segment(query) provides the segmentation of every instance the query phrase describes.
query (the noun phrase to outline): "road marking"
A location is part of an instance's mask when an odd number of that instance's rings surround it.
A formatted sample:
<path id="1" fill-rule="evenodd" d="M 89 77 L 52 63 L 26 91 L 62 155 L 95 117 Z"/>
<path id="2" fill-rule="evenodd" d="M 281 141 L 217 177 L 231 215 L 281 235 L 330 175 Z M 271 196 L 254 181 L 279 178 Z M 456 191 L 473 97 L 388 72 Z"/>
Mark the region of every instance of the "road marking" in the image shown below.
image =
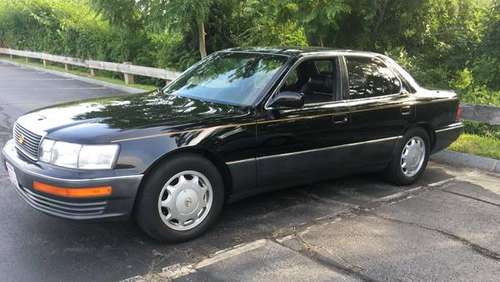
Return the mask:
<path id="1" fill-rule="evenodd" d="M 198 263 L 182 265 L 180 264 L 176 264 L 163 268 L 162 271 L 159 275 L 162 279 L 172 280 L 195 272 L 199 269 L 213 264 L 242 254 L 259 248 L 264 246 L 270 240 L 264 239 L 260 239 L 249 243 L 240 244 L 230 248 L 218 251 L 211 257 L 204 259 Z"/>
<path id="2" fill-rule="evenodd" d="M 390 201 L 408 196 L 417 192 L 418 191 L 428 187 L 434 187 L 443 185 L 455 179 L 455 177 L 451 177 L 451 178 L 446 179 L 432 183 L 406 190 L 385 196 L 374 200 L 376 202 L 385 202 Z"/>
<path id="3" fill-rule="evenodd" d="M 392 194 L 379 198 L 375 199 L 374 202 L 384 202 L 391 201 L 397 199 L 402 198 L 418 191 L 426 187 L 424 186 L 419 186 L 417 187 L 403 191 Z"/>
<path id="4" fill-rule="evenodd" d="M 451 181 L 456 179 L 456 177 L 453 177 L 440 181 L 428 184 L 427 185 L 427 186 L 432 187 L 439 186 L 447 183 Z"/>

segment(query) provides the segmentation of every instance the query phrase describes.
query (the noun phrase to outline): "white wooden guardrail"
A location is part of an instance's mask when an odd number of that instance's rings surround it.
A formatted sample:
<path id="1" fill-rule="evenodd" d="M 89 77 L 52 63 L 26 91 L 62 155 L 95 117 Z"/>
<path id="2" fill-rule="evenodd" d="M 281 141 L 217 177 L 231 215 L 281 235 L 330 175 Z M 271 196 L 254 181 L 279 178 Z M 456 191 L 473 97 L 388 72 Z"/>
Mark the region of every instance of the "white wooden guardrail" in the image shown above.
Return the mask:
<path id="1" fill-rule="evenodd" d="M 55 55 L 44 53 L 11 49 L 5 48 L 0 48 L 0 54 L 8 55 L 12 58 L 13 56 L 24 57 L 27 61 L 30 59 L 37 59 L 42 61 L 44 66 L 49 62 L 64 64 L 66 72 L 69 70 L 69 65 L 88 68 L 90 76 L 95 76 L 95 70 L 102 70 L 114 72 L 123 73 L 125 82 L 127 84 L 134 84 L 134 75 L 162 79 L 168 82 L 172 81 L 180 75 L 180 73 L 172 70 L 133 65 L 128 63 L 117 63 L 92 60 L 84 60 L 76 58 Z"/>
<path id="2" fill-rule="evenodd" d="M 485 123 L 492 125 L 500 125 L 500 107 L 488 106 L 484 105 L 462 104 L 462 118 L 466 120 L 470 120 Z"/>

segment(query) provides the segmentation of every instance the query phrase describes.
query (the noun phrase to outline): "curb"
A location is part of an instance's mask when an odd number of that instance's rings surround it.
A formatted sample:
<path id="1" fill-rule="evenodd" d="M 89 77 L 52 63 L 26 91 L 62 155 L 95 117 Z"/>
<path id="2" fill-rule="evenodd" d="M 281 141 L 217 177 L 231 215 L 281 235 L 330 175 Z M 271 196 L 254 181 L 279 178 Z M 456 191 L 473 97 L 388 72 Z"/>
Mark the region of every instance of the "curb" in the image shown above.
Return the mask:
<path id="1" fill-rule="evenodd" d="M 444 150 L 435 154 L 431 156 L 431 160 L 442 163 L 445 163 L 454 166 L 459 166 L 479 169 L 485 171 L 497 173 L 500 173 L 500 160 L 463 153 L 448 150 Z"/>
<path id="2" fill-rule="evenodd" d="M 0 59 L 0 62 L 4 63 L 9 64 L 23 68 L 29 68 L 40 71 L 60 76 L 77 80 L 105 87 L 117 90 L 131 94 L 135 94 L 147 92 L 147 90 L 131 87 L 119 85 L 99 80 L 81 76 L 69 73 L 46 69 L 41 67 L 34 66 L 22 64 L 3 59 Z"/>

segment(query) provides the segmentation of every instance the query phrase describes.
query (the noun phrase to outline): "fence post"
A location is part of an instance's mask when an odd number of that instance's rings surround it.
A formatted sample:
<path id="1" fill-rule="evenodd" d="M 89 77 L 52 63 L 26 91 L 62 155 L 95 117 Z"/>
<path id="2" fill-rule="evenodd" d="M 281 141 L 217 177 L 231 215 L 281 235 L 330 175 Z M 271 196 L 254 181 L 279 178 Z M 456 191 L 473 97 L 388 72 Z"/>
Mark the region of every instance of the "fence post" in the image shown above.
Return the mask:
<path id="1" fill-rule="evenodd" d="M 69 70 L 69 65 L 68 64 L 64 64 L 65 71 L 68 72 Z"/>
<path id="2" fill-rule="evenodd" d="M 93 77 L 95 76 L 95 70 L 91 68 L 90 70 L 89 68 L 90 74 L 90 76 Z"/>
<path id="3" fill-rule="evenodd" d="M 132 74 L 124 73 L 124 77 L 125 83 L 126 85 L 133 84 L 134 84 L 134 76 Z M 131 64 L 131 62 L 124 62 L 124 64 Z"/>
<path id="4" fill-rule="evenodd" d="M 11 60 L 13 59 L 13 55 L 11 54 L 9 55 Z"/>
<path id="5" fill-rule="evenodd" d="M 25 59 L 26 64 L 30 63 L 29 62 L 29 58 L 27 56 Z"/>
<path id="6" fill-rule="evenodd" d="M 46 60 L 45 59 L 41 60 L 43 61 L 43 66 L 46 67 Z"/>

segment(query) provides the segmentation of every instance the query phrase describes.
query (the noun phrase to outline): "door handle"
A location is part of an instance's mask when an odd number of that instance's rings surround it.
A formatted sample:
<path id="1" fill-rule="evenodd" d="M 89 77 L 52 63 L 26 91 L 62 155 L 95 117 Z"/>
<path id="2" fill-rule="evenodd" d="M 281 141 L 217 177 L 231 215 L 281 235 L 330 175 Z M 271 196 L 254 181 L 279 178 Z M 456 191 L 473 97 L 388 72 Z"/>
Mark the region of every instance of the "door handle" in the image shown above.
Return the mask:
<path id="1" fill-rule="evenodd" d="M 348 116 L 346 115 L 342 116 L 336 116 L 332 117 L 333 124 L 344 124 L 348 122 L 349 120 Z"/>
<path id="2" fill-rule="evenodd" d="M 401 109 L 401 114 L 405 116 L 410 115 L 412 111 L 411 108 L 411 106 L 403 106 Z"/>

